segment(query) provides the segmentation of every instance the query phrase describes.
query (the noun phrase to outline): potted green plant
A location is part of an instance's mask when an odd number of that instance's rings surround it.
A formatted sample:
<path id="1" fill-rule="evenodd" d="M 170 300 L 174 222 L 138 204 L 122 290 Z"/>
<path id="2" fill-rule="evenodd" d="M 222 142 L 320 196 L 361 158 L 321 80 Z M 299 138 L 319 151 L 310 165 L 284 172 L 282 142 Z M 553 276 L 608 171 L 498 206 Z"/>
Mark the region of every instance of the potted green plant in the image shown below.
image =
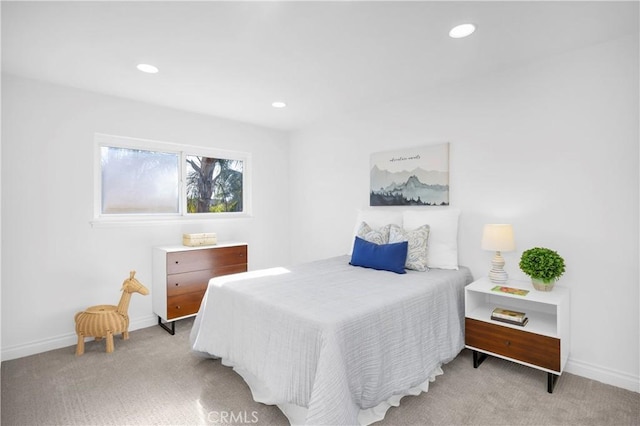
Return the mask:
<path id="1" fill-rule="evenodd" d="M 564 260 L 557 252 L 547 248 L 534 247 L 523 252 L 520 260 L 519 267 L 523 272 L 531 277 L 534 288 L 541 291 L 551 291 L 555 283 L 565 271 L 565 265 Z"/>

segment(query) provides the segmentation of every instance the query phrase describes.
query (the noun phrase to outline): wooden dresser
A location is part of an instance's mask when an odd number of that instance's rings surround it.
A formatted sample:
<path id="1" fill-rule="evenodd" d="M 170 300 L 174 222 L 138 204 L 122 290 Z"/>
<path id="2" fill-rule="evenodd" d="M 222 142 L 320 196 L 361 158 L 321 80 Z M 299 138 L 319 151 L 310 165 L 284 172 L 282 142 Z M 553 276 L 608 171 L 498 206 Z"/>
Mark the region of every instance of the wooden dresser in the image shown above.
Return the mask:
<path id="1" fill-rule="evenodd" d="M 198 311 L 209 281 L 213 277 L 225 275 L 247 271 L 247 243 L 224 243 L 211 246 L 194 247 L 180 246 L 172 246 L 154 247 L 153 252 L 152 295 L 153 312 L 158 316 L 158 323 L 171 334 L 175 333 L 175 321 L 195 315 Z M 171 322 L 171 328 L 162 322 Z"/>

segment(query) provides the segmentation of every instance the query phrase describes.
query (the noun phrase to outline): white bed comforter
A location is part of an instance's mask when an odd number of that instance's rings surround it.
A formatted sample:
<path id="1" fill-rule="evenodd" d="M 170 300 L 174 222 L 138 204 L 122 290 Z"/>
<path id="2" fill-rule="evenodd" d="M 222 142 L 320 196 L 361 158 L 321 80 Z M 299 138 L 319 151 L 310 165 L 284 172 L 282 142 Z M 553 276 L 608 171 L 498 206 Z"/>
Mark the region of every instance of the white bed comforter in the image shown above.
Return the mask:
<path id="1" fill-rule="evenodd" d="M 214 278 L 210 283 L 191 332 L 192 350 L 222 358 L 223 363 L 233 367 L 248 382 L 256 401 L 279 405 L 292 423 L 344 425 L 370 423 L 373 419 L 365 419 L 362 414 L 383 405 L 393 397 L 399 398 L 433 378 L 443 364 L 453 359 L 464 347 L 463 322 L 464 312 L 463 289 L 472 279 L 469 270 L 463 267 L 458 271 L 436 269 L 426 272 L 409 271 L 403 275 L 351 266 L 347 255 L 286 268 L 276 268 Z M 383 418 L 387 405 L 377 419 Z"/>

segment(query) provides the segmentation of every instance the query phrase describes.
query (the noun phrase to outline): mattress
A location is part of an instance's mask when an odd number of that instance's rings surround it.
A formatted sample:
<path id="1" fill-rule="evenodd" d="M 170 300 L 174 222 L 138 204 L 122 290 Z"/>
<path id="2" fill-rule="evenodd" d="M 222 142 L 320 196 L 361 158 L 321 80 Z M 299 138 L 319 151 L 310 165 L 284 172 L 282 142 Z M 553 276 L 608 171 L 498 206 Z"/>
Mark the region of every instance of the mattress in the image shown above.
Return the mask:
<path id="1" fill-rule="evenodd" d="M 274 268 L 214 278 L 210 282 L 190 335 L 193 350 L 207 355 L 221 358 L 223 363 L 234 368 L 247 382 L 256 401 L 278 405 L 293 424 L 325 424 L 338 425 L 367 424 L 382 418 L 391 404 L 396 405 L 404 394 L 422 392 L 444 364 L 455 358 L 464 346 L 464 286 L 473 280 L 469 269 L 461 266 L 459 270 L 433 269 L 427 272 L 408 271 L 403 274 L 349 266 L 349 256 L 340 256 L 285 268 Z"/>

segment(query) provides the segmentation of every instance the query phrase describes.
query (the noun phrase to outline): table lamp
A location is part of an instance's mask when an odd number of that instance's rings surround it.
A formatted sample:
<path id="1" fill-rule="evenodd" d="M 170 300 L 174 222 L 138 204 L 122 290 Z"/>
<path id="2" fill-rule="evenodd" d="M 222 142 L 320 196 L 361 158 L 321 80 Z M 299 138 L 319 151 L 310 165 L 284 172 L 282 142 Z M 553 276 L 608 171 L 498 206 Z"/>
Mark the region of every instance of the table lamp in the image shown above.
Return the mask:
<path id="1" fill-rule="evenodd" d="M 498 284 L 506 284 L 509 275 L 504 270 L 505 261 L 500 252 L 512 251 L 515 250 L 515 245 L 512 226 L 511 224 L 486 224 L 484 227 L 482 241 L 481 245 L 482 249 L 487 250 L 495 251 L 495 255 L 492 261 L 492 267 L 488 275 L 491 282 Z"/>

